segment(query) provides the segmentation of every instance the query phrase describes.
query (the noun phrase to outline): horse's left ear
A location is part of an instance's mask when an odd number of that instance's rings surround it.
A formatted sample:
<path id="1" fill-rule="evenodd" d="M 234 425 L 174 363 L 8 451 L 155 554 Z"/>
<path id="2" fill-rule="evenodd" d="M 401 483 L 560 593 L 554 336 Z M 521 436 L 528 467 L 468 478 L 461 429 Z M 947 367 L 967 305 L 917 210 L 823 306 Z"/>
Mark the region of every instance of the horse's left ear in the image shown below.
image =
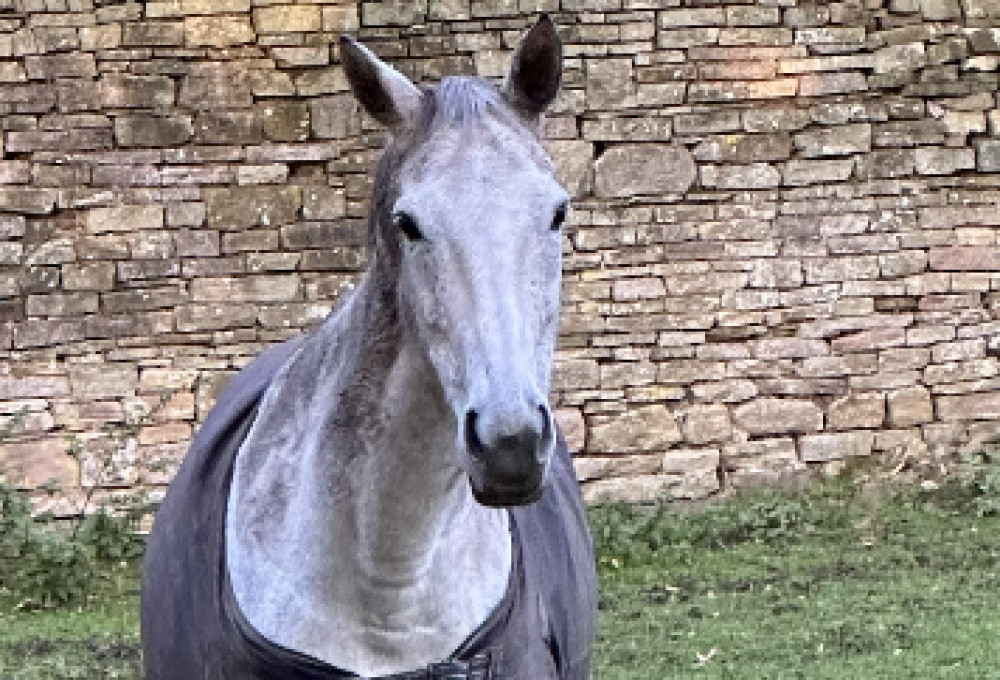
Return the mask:
<path id="1" fill-rule="evenodd" d="M 562 43 L 550 18 L 543 14 L 537 23 L 532 27 L 521 41 L 514 54 L 506 88 L 507 95 L 513 107 L 530 117 L 535 117 L 543 113 L 556 97 L 560 85 L 562 73 Z"/>

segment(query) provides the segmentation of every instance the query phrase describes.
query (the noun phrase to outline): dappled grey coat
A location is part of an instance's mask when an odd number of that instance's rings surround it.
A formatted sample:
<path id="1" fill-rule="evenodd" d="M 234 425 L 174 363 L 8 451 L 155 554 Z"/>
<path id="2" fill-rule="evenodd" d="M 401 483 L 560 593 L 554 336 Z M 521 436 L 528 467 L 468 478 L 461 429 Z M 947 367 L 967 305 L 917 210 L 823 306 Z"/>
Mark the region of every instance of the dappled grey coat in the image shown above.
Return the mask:
<path id="1" fill-rule="evenodd" d="M 143 578 L 142 635 L 147 680 L 328 680 L 357 677 L 315 659 L 270 643 L 245 622 L 229 586 L 224 544 L 225 515 L 234 459 L 255 417 L 257 405 L 271 379 L 302 341 L 301 337 L 268 350 L 233 379 L 204 423 L 168 492 L 149 537 Z M 580 493 L 565 442 L 560 435 L 546 490 L 535 504 L 510 510 L 515 563 L 505 598 L 487 622 L 460 647 L 446 663 L 391 677 L 514 680 L 585 680 L 589 675 L 596 593 L 592 549 Z"/>

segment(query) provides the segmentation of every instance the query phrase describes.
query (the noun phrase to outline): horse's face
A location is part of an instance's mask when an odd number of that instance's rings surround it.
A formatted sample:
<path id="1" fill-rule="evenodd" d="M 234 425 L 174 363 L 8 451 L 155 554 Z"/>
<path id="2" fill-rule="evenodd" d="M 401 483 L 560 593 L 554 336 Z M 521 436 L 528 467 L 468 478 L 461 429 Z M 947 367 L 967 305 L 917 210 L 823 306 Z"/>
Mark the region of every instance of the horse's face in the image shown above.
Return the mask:
<path id="1" fill-rule="evenodd" d="M 400 250 L 398 292 L 407 327 L 424 347 L 456 416 L 458 448 L 477 497 L 482 503 L 508 505 L 532 501 L 539 495 L 555 435 L 547 400 L 559 309 L 562 231 L 567 195 L 542 163 L 535 139 L 511 129 L 493 129 L 501 123 L 489 121 L 440 130 L 402 170 L 399 193 L 389 217 Z"/>
<path id="2" fill-rule="evenodd" d="M 376 246 L 395 262 L 397 299 L 403 328 L 427 358 L 454 413 L 460 465 L 468 474 L 474 496 L 485 505 L 506 506 L 530 503 L 540 496 L 555 440 L 555 428 L 547 401 L 558 323 L 563 219 L 566 215 L 567 195 L 558 182 L 532 128 L 558 88 L 561 48 L 551 23 L 544 19 L 530 31 L 518 51 L 506 93 L 499 93 L 480 81 L 448 78 L 434 93 L 420 94 L 402 76 L 380 63 L 356 45 L 346 44 L 364 63 L 352 65 L 346 48 L 343 53 L 355 92 L 368 110 L 398 131 L 401 149 L 377 209 Z M 382 92 L 375 102 L 366 101 L 374 89 Z M 365 68 L 376 74 L 377 83 L 366 77 Z"/>

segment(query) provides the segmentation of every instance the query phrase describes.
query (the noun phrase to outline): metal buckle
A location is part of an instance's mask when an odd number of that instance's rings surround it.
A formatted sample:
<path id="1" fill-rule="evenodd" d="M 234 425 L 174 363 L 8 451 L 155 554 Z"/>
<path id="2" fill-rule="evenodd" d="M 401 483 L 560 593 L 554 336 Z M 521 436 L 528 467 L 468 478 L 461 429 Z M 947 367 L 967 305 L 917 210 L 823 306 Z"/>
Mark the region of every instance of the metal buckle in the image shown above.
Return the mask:
<path id="1" fill-rule="evenodd" d="M 492 680 L 490 657 L 488 652 L 477 655 L 468 661 L 455 660 L 433 663 L 418 671 L 407 672 L 384 677 L 379 680 Z"/>

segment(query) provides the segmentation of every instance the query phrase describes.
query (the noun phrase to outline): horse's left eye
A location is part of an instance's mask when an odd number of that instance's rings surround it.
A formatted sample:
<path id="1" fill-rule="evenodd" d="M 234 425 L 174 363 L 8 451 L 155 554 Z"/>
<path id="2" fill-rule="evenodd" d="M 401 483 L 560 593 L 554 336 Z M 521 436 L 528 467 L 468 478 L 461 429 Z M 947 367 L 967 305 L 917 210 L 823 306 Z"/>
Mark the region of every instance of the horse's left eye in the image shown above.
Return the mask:
<path id="1" fill-rule="evenodd" d="M 567 205 L 564 203 L 559 206 L 556 210 L 551 225 L 551 230 L 556 231 L 562 227 L 567 215 Z"/>
<path id="2" fill-rule="evenodd" d="M 422 241 L 424 237 L 414 218 L 410 215 L 404 212 L 394 213 L 392 219 L 394 226 L 402 232 L 409 241 Z"/>

